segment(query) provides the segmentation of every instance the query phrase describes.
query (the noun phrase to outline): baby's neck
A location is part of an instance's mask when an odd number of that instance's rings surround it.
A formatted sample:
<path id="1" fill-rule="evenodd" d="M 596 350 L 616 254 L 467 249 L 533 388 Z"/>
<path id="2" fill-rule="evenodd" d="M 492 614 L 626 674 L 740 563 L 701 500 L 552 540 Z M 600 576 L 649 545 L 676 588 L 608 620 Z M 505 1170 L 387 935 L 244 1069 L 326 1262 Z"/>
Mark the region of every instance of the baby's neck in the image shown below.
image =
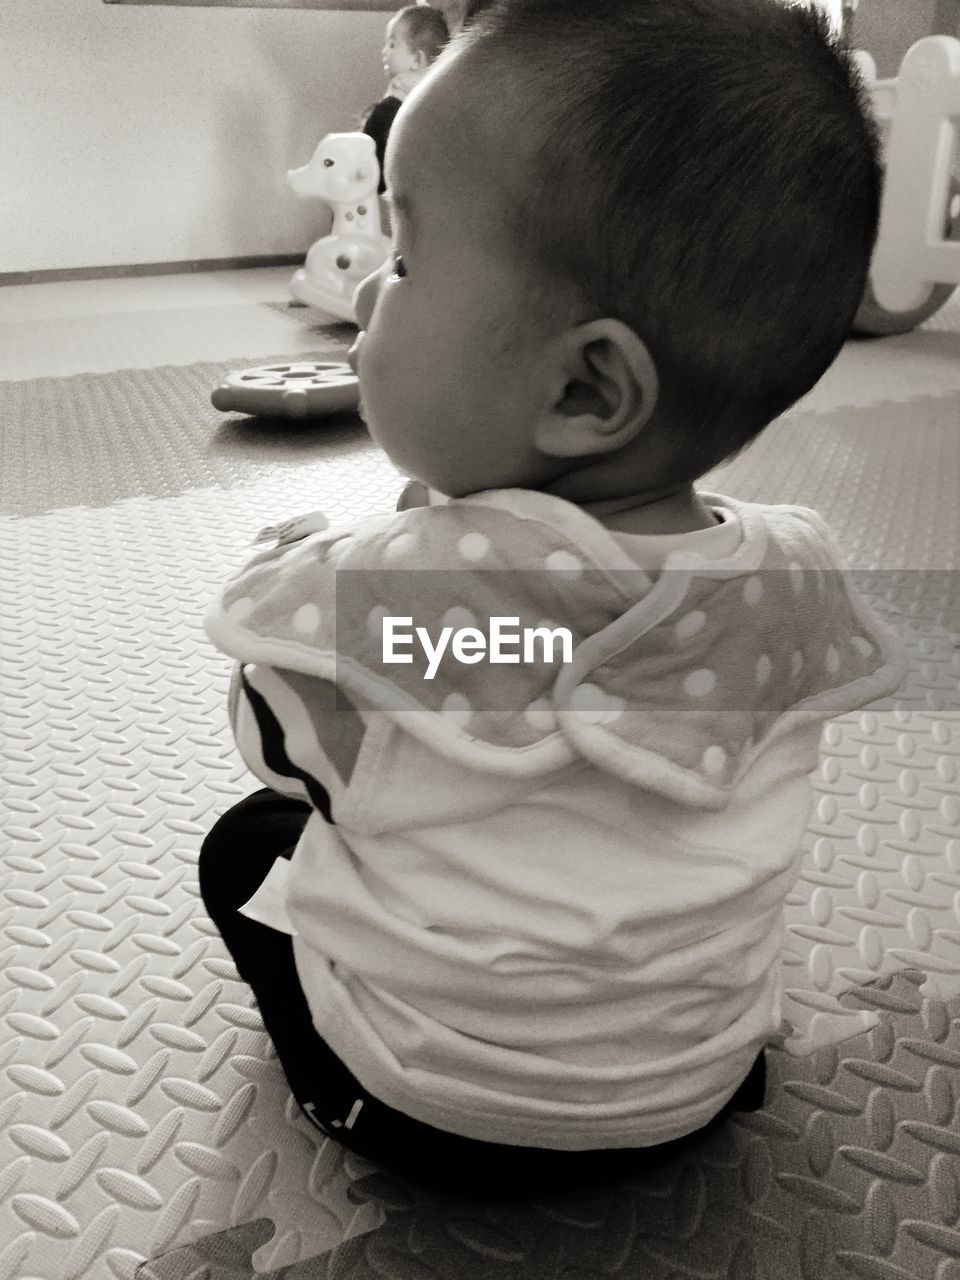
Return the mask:
<path id="1" fill-rule="evenodd" d="M 611 531 L 643 535 L 674 535 L 712 527 L 718 522 L 691 485 L 667 490 L 612 499 L 578 503 L 582 509 Z"/>

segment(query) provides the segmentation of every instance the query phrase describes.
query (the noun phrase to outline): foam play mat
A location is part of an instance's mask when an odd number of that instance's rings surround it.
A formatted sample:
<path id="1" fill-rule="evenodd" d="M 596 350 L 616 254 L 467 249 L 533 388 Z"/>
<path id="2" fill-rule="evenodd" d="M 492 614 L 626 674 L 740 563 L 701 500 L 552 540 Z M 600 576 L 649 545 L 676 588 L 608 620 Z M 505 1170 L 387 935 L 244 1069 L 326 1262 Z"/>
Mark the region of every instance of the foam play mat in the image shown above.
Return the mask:
<path id="1" fill-rule="evenodd" d="M 94 317 L 56 371 L 29 356 L 31 340 L 12 321 L 1 378 L 0 693 L 0 1280 L 246 1280 L 255 1276 L 341 1280 L 713 1280 L 960 1280 L 960 399 L 960 307 L 952 303 L 916 334 L 852 342 L 815 390 L 735 461 L 701 483 L 744 500 L 807 503 L 830 521 L 859 587 L 907 644 L 911 674 L 893 699 L 827 725 L 801 875 L 786 909 L 784 1022 L 762 1111 L 737 1117 L 661 1171 L 578 1194 L 489 1206 L 413 1188 L 322 1139 L 294 1107 L 254 1004 L 201 905 L 195 872 L 200 841 L 217 816 L 256 785 L 233 748 L 225 719 L 229 663 L 206 642 L 200 619 L 219 583 L 246 558 L 257 531 L 299 511 L 324 508 L 331 522 L 393 506 L 403 482 L 353 417 L 298 424 L 222 415 L 209 404 L 210 389 L 233 368 L 293 359 L 342 360 L 350 332 L 284 305 L 284 277 L 259 275 L 255 299 L 176 308 Z M 61 337 L 79 317 L 63 314 L 53 326 Z"/>

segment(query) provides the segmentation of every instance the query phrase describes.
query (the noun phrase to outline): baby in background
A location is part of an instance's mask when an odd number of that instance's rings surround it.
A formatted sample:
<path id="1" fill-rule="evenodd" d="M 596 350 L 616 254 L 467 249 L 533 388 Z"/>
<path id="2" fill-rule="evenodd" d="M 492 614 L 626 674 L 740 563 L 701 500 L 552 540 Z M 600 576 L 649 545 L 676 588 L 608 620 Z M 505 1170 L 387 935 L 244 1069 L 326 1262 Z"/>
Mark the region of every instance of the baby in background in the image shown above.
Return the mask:
<path id="1" fill-rule="evenodd" d="M 768 0 L 507 0 L 486 9 L 453 43 L 399 111 L 385 170 L 396 226 L 393 257 L 357 291 L 360 332 L 352 352 L 369 430 L 401 471 L 448 500 L 326 529 L 318 518 L 292 519 L 224 590 L 205 620 L 211 640 L 237 661 L 229 711 L 243 758 L 266 787 L 225 813 L 205 842 L 199 866 L 203 899 L 256 998 L 296 1100 L 314 1125 L 362 1154 L 414 1176 L 499 1196 L 654 1166 L 731 1112 L 761 1106 L 765 1045 L 781 1024 L 783 904 L 798 875 L 823 722 L 895 691 L 905 671 L 897 645 L 851 587 L 832 536 L 815 511 L 703 492 L 695 482 L 748 444 L 814 384 L 839 353 L 862 295 L 878 222 L 878 147 L 857 76 L 819 11 Z"/>
<path id="2" fill-rule="evenodd" d="M 384 192 L 384 160 L 386 144 L 395 117 L 404 99 L 422 79 L 449 40 L 449 31 L 442 12 L 429 5 L 409 5 L 396 13 L 387 24 L 382 52 L 383 68 L 389 82 L 384 97 L 368 111 L 362 123 L 363 131 L 374 139 L 381 175 L 379 191 Z"/>

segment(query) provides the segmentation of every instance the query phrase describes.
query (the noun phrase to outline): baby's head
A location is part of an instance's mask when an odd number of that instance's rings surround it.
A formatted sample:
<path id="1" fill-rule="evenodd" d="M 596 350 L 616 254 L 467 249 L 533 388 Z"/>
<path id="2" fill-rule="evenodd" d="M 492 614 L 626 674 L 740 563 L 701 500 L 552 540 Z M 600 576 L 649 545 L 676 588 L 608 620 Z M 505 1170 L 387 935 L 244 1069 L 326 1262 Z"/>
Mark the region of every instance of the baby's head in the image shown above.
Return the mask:
<path id="1" fill-rule="evenodd" d="M 538 487 L 584 502 L 626 497 L 692 481 L 741 447 L 813 385 L 839 352 L 862 295 L 877 224 L 880 183 L 876 141 L 856 75 L 832 42 L 821 10 L 773 0 L 505 0 L 480 14 L 403 106 L 394 126 L 385 174 L 397 211 L 396 258 L 358 290 L 358 359 L 365 410 L 372 433 L 401 468 L 452 496 L 493 487 Z"/>
<path id="2" fill-rule="evenodd" d="M 387 24 L 382 52 L 384 70 L 388 78 L 411 72 L 424 72 L 436 59 L 449 39 L 447 24 L 442 13 L 431 5 L 409 5 L 395 13 Z"/>

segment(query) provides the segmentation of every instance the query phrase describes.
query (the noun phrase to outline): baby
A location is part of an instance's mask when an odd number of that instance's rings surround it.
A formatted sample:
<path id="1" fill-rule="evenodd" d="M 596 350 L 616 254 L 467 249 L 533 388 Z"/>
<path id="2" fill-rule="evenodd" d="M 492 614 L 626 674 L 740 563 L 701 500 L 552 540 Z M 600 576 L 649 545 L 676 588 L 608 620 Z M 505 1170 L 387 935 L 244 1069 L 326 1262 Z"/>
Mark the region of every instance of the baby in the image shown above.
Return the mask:
<path id="1" fill-rule="evenodd" d="M 374 139 L 381 175 L 379 191 L 385 191 L 384 162 L 386 144 L 393 122 L 403 100 L 422 79 L 449 39 L 447 23 L 439 10 L 429 5 L 410 5 L 397 12 L 387 24 L 382 54 L 384 72 L 389 81 L 384 97 L 369 110 L 363 121 L 363 131 Z"/>
<path id="2" fill-rule="evenodd" d="M 238 661 L 229 710 L 244 760 L 267 787 L 228 811 L 205 842 L 199 867 L 204 900 L 258 1003 L 297 1101 L 315 1125 L 363 1154 L 408 1174 L 504 1196 L 655 1165 L 731 1112 L 762 1105 L 764 1046 L 780 1026 L 782 907 L 798 873 L 823 722 L 894 691 L 905 673 L 897 645 L 848 585 L 833 538 L 816 512 L 698 491 L 697 478 L 741 449 L 814 384 L 839 352 L 863 291 L 877 224 L 880 170 L 859 82 L 819 12 L 770 0 L 509 0 L 480 13 L 401 108 L 386 166 L 396 252 L 357 292 L 360 331 L 352 352 L 370 432 L 401 470 L 446 500 L 329 529 L 316 516 L 288 522 L 225 589 L 206 617 L 211 640 Z"/>

